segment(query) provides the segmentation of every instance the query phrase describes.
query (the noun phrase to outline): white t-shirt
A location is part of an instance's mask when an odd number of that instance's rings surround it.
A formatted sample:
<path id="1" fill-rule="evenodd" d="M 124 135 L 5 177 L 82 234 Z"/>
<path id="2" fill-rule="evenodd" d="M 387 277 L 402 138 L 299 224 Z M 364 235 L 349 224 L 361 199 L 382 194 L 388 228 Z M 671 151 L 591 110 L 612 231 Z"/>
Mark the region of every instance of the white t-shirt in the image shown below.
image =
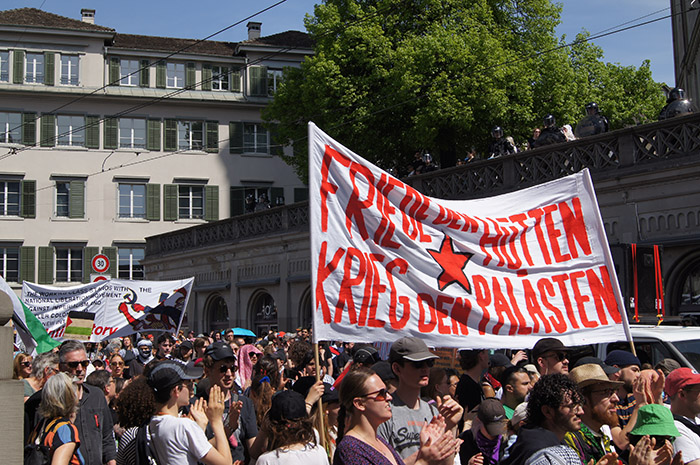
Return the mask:
<path id="1" fill-rule="evenodd" d="M 303 449 L 295 450 L 288 450 L 280 448 L 265 453 L 259 456 L 256 465 L 278 465 L 282 464 L 287 465 L 329 465 L 329 461 L 324 449 L 318 445 L 314 446 L 308 444 Z"/>
<path id="2" fill-rule="evenodd" d="M 213 446 L 207 441 L 204 431 L 193 421 L 187 418 L 180 418 L 169 415 L 157 415 L 152 418 L 149 425 L 149 430 L 152 444 L 155 450 L 159 463 L 185 465 L 183 464 L 196 465 L 198 461 L 208 453 Z"/>
<path id="3" fill-rule="evenodd" d="M 700 437 L 681 422 L 674 420 L 674 422 L 680 434 L 680 436 L 675 439 L 673 443 L 674 454 L 682 450 L 684 464 L 700 458 Z"/>

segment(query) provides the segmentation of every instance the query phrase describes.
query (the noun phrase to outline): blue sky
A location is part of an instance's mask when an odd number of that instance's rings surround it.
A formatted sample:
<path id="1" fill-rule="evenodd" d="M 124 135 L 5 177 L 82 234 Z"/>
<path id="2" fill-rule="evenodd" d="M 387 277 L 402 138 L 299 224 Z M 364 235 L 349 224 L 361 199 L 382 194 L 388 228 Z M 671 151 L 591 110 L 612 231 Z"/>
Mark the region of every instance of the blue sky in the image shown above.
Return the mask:
<path id="1" fill-rule="evenodd" d="M 7 9 L 26 7 L 41 8 L 45 11 L 79 19 L 81 8 L 94 8 L 96 12 L 96 23 L 113 28 L 122 33 L 189 38 L 202 38 L 256 13 L 264 8 L 275 4 L 280 0 L 245 1 L 200 0 L 196 2 L 177 0 L 128 0 L 110 1 L 84 0 L 34 0 L 28 1 L 2 0 L 0 8 Z M 606 61 L 628 65 L 639 66 L 645 58 L 650 60 L 654 79 L 672 85 L 674 80 L 670 18 L 601 39 L 595 42 L 604 49 Z M 562 22 L 558 29 L 558 34 L 565 34 L 571 40 L 584 28 L 593 34 L 670 6 L 670 0 L 566 0 L 561 3 L 563 7 Z M 304 30 L 303 21 L 304 15 L 313 12 L 315 0 L 289 0 L 250 20 L 262 22 L 262 35 L 268 35 L 289 30 Z M 213 38 L 213 40 L 240 41 L 247 38 L 246 20 L 239 25 Z M 667 16 L 671 11 L 667 9 L 644 20 Z"/>

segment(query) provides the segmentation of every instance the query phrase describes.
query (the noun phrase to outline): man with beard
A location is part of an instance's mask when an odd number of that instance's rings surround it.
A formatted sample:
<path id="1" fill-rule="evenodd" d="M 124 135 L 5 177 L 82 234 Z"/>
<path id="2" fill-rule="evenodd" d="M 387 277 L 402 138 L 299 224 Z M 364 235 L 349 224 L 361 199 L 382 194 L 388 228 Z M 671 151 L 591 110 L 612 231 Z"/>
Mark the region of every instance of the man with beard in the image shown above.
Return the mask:
<path id="1" fill-rule="evenodd" d="M 248 398 L 236 392 L 235 376 L 236 372 L 236 358 L 229 344 L 224 341 L 217 341 L 208 346 L 204 354 L 203 362 L 206 378 L 209 382 L 205 390 L 201 387 L 204 381 L 199 383 L 195 397 L 207 400 L 210 387 L 218 386 L 224 396 L 224 408 L 223 419 L 225 432 L 230 444 L 232 457 L 234 462 L 238 460 L 248 463 L 246 453 L 253 464 L 262 451 L 264 439 L 256 441 L 258 434 L 255 411 L 252 401 Z M 208 426 L 206 432 L 208 440 L 214 437 L 213 432 Z"/>
<path id="2" fill-rule="evenodd" d="M 568 367 L 569 363 L 568 356 L 569 349 L 564 346 L 562 342 L 555 338 L 543 338 L 536 343 L 531 352 L 532 357 L 532 361 L 541 375 L 552 374 L 568 374 Z"/>
<path id="3" fill-rule="evenodd" d="M 606 357 L 605 364 L 619 368 L 618 372 L 610 376 L 611 380 L 620 381 L 623 383 L 620 387 L 618 393 L 619 400 L 617 408 L 618 412 L 619 426 L 623 428 L 630 422 L 634 424 L 636 420 L 636 416 L 632 418 L 637 406 L 639 399 L 635 399 L 634 392 L 634 388 L 635 382 L 639 379 L 641 372 L 641 364 L 639 359 L 631 353 L 623 350 L 613 350 Z"/>
<path id="4" fill-rule="evenodd" d="M 529 375 L 523 367 L 511 366 L 502 373 L 501 380 L 503 391 L 501 399 L 504 407 L 506 417 L 510 420 L 513 416 L 515 408 L 523 402 L 531 390 L 532 386 Z"/>
<path id="5" fill-rule="evenodd" d="M 534 386 L 528 398 L 527 423 L 521 430 L 516 441 L 509 449 L 509 457 L 502 461 L 500 465 L 530 465 L 552 463 L 571 465 L 582 465 L 577 452 L 562 443 L 566 433 L 577 431 L 581 429 L 581 420 L 580 415 L 584 412 L 581 406 L 583 399 L 576 384 L 565 375 L 561 374 L 542 375 Z"/>
<path id="6" fill-rule="evenodd" d="M 570 378 L 578 385 L 583 397 L 583 412 L 581 416 L 582 423 L 579 431 L 568 432 L 565 437 L 565 443 L 577 451 L 583 463 L 588 464 L 592 458 L 595 464 L 608 453 L 615 452 L 610 427 L 617 426 L 617 404 L 619 400 L 617 393 L 618 388 L 624 383 L 620 381 L 610 381 L 604 370 L 600 365 L 593 363 L 578 366 L 571 371 Z"/>
<path id="7" fill-rule="evenodd" d="M 133 377 L 143 374 L 144 367 L 154 359 L 152 347 L 152 342 L 148 339 L 141 339 L 137 344 L 138 354 L 135 358 L 128 362 L 129 374 Z"/>

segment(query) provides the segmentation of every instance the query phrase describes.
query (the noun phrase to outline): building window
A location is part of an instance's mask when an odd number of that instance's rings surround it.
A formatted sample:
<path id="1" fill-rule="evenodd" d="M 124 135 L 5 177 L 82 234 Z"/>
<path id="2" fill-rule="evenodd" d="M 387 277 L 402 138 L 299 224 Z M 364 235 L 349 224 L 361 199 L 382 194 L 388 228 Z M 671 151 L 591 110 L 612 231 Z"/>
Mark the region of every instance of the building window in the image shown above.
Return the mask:
<path id="1" fill-rule="evenodd" d="M 25 70 L 25 83 L 35 83 L 40 84 L 44 82 L 44 53 L 26 53 Z"/>
<path id="2" fill-rule="evenodd" d="M 0 246 L 0 275 L 8 282 L 19 282 L 19 247 L 8 247 Z"/>
<path id="3" fill-rule="evenodd" d="M 139 86 L 139 72 L 140 66 L 138 60 L 134 60 L 120 59 L 120 86 Z"/>
<path id="4" fill-rule="evenodd" d="M 217 91 L 229 91 L 229 67 L 212 66 L 212 90 Z"/>
<path id="5" fill-rule="evenodd" d="M 0 216 L 19 216 L 20 210 L 20 187 L 21 183 L 18 181 L 0 181 Z"/>
<path id="6" fill-rule="evenodd" d="M 60 217 L 70 217 L 70 182 L 56 182 L 56 209 L 55 216 Z"/>
<path id="7" fill-rule="evenodd" d="M 85 146 L 85 116 L 57 115 L 57 141 L 59 146 Z"/>
<path id="8" fill-rule="evenodd" d="M 79 57 L 74 55 L 61 55 L 61 70 L 60 83 L 63 85 L 70 85 L 75 86 L 79 85 Z"/>
<path id="9" fill-rule="evenodd" d="M 143 267 L 140 263 L 145 255 L 145 248 L 122 248 L 120 247 L 118 251 L 118 278 L 132 280 L 143 280 L 145 276 Z"/>
<path id="10" fill-rule="evenodd" d="M 179 63 L 167 63 L 166 68 L 166 88 L 180 88 L 184 87 L 185 79 L 185 64 Z"/>
<path id="11" fill-rule="evenodd" d="M 267 75 L 268 95 L 273 95 L 276 91 L 280 83 L 282 82 L 283 72 L 282 70 L 272 70 L 268 69 Z"/>
<path id="12" fill-rule="evenodd" d="M 146 148 L 146 119 L 123 118 L 119 118 L 119 148 Z"/>
<path id="13" fill-rule="evenodd" d="M 199 121 L 178 121 L 178 148 L 181 150 L 203 150 L 203 139 L 204 135 L 203 130 L 203 122 Z"/>
<path id="14" fill-rule="evenodd" d="M 178 188 L 178 219 L 204 219 L 204 186 L 188 186 L 180 185 Z"/>
<path id="15" fill-rule="evenodd" d="M 55 278 L 56 282 L 82 282 L 83 274 L 83 249 L 79 247 L 56 247 L 56 263 L 56 274 Z"/>
<path id="16" fill-rule="evenodd" d="M 244 129 L 243 140 L 244 152 L 251 153 L 262 153 L 269 154 L 269 138 L 268 131 L 264 128 L 262 124 L 254 123 L 244 123 Z"/>
<path id="17" fill-rule="evenodd" d="M 0 51 L 0 82 L 9 82 L 9 51 Z"/>
<path id="18" fill-rule="evenodd" d="M 118 188 L 119 190 L 119 218 L 146 218 L 146 184 L 124 184 L 120 183 Z"/>
<path id="19" fill-rule="evenodd" d="M 0 113 L 0 143 L 21 143 L 21 137 L 22 117 L 20 113 Z"/>

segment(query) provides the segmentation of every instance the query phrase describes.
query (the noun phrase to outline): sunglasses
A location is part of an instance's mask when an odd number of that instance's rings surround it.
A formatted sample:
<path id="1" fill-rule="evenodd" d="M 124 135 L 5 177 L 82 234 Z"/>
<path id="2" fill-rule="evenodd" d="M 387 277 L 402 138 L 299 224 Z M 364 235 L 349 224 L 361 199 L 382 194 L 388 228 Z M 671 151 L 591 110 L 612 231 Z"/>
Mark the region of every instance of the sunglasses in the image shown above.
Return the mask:
<path id="1" fill-rule="evenodd" d="M 428 360 L 420 361 L 412 361 L 411 363 L 413 367 L 417 369 L 421 369 L 427 366 L 428 368 L 432 368 L 434 366 L 434 362 L 433 358 Z"/>
<path id="2" fill-rule="evenodd" d="M 25 361 L 20 363 L 20 365 L 23 367 L 30 367 L 32 363 L 33 362 L 27 361 Z"/>
<path id="3" fill-rule="evenodd" d="M 563 352 L 555 352 L 553 353 L 544 357 L 553 357 L 557 358 L 558 361 L 565 361 L 563 360 L 567 359 L 567 354 Z"/>
<path id="4" fill-rule="evenodd" d="M 257 353 L 251 352 L 247 355 L 249 355 L 249 358 L 256 358 L 256 359 L 260 356 Z"/>
<path id="5" fill-rule="evenodd" d="M 220 373 L 224 374 L 225 373 L 229 370 L 233 373 L 237 372 L 236 371 L 236 366 L 233 364 L 230 365 L 221 365 L 219 368 Z"/>
<path id="6" fill-rule="evenodd" d="M 365 397 L 373 400 L 378 402 L 387 401 L 388 399 L 389 394 L 386 388 L 381 389 L 358 397 Z M 373 396 L 372 394 L 377 394 Z"/>
<path id="7" fill-rule="evenodd" d="M 110 366 L 124 366 L 124 362 L 114 362 L 110 364 L 112 365 Z"/>
<path id="8" fill-rule="evenodd" d="M 79 365 L 83 367 L 83 368 L 87 368 L 89 366 L 90 362 L 89 360 L 83 360 L 81 361 L 63 362 L 66 366 L 72 369 L 76 369 Z"/>

